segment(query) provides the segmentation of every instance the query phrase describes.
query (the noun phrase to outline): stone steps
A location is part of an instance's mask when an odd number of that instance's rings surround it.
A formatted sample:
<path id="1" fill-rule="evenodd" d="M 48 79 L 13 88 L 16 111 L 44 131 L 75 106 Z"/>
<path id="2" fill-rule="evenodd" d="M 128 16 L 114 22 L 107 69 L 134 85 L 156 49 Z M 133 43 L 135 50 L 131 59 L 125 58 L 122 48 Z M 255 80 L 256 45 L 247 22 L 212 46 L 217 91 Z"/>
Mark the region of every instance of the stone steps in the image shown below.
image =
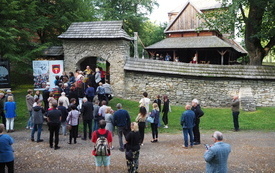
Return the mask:
<path id="1" fill-rule="evenodd" d="M 172 62 L 153 60 L 128 58 L 124 67 L 125 70 L 134 71 L 146 72 L 157 73 L 169 74 L 182 75 L 198 76 L 211 77 L 222 77 L 235 78 L 256 79 L 275 79 L 275 68 L 266 66 L 255 66 L 233 65 L 224 65 L 202 64 L 193 64 L 178 62 Z"/>

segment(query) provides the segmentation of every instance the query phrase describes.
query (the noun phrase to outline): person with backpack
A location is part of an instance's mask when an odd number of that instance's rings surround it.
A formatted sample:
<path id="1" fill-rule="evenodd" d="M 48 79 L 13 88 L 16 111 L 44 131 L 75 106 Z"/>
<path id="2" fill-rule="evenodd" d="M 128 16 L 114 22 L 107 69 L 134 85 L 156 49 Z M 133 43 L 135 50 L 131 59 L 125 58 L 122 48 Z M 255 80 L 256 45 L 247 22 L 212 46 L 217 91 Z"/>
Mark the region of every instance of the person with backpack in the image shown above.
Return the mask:
<path id="1" fill-rule="evenodd" d="M 96 173 L 102 172 L 106 172 L 106 173 L 110 172 L 110 156 L 111 154 L 110 149 L 112 145 L 112 133 L 109 131 L 105 129 L 106 123 L 106 121 L 104 120 L 100 120 L 99 123 L 99 129 L 93 132 L 91 141 L 95 144 L 94 149 L 92 152 L 93 157 L 94 156 L 96 168 Z"/>

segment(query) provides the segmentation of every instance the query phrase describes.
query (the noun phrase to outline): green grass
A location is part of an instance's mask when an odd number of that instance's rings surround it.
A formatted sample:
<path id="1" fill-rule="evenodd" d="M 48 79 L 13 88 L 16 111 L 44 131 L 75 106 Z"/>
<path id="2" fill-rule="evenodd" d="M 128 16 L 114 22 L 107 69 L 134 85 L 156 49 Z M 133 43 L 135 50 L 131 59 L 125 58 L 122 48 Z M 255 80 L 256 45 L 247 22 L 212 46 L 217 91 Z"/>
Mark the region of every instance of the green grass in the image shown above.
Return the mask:
<path id="1" fill-rule="evenodd" d="M 252 130 L 275 131 L 275 107 L 258 107 L 256 112 L 247 112 L 241 111 L 239 117 L 240 130 Z M 202 108 L 205 114 L 201 119 L 200 127 L 202 131 L 210 131 L 216 130 L 225 131 L 232 130 L 233 126 L 232 114 L 230 108 Z M 15 123 L 15 129 L 23 129 L 26 125 L 29 116 L 26 105 L 25 97 L 27 93 L 27 89 L 32 88 L 32 85 L 19 85 L 21 86 L 13 87 L 12 91 L 15 96 L 15 100 L 17 104 L 17 117 Z M 184 106 L 172 106 L 172 112 L 169 112 L 168 116 L 169 122 L 169 129 L 159 128 L 160 133 L 177 133 L 181 131 L 180 120 L 181 115 L 184 110 Z M 139 110 L 139 106 L 138 102 L 134 101 L 117 98 L 113 98 L 109 104 L 112 108 L 112 109 L 116 110 L 116 104 L 121 103 L 124 109 L 128 111 L 131 117 L 132 121 L 134 121 L 137 115 Z M 80 131 L 82 128 L 82 123 L 80 126 Z M 150 127 L 145 130 L 150 131 Z"/>

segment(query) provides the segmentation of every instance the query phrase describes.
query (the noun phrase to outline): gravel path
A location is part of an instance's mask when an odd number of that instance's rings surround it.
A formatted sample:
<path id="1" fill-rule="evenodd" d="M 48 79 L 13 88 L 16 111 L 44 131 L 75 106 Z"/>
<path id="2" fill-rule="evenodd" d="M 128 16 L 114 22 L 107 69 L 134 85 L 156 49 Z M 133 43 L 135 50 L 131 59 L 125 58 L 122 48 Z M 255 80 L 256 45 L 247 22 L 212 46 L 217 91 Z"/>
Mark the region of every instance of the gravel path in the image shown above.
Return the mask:
<path id="1" fill-rule="evenodd" d="M 57 150 L 49 148 L 48 139 L 49 134 L 45 125 L 42 135 L 44 142 L 38 143 L 30 141 L 30 130 L 17 131 L 9 134 L 15 139 L 14 147 L 15 153 L 15 173 L 72 173 L 76 172 L 81 173 L 95 172 L 95 166 L 93 158 L 91 154 L 92 145 L 90 141 L 83 141 L 78 138 L 77 144 L 67 145 L 68 137 L 60 135 L 60 143 L 61 149 Z M 159 134 L 159 143 L 150 143 L 151 135 L 146 133 L 145 140 L 140 152 L 140 163 L 139 172 L 149 173 L 162 173 L 169 172 L 173 173 L 184 172 L 200 173 L 205 171 L 205 163 L 203 156 L 205 149 L 203 145 L 198 145 L 191 149 L 181 149 L 183 141 L 181 132 L 177 134 Z M 232 151 L 229 157 L 229 172 L 264 172 L 268 173 L 275 172 L 275 132 L 242 131 L 236 132 L 226 131 L 224 134 L 227 143 L 231 143 Z M 111 172 L 127 172 L 125 158 L 123 152 L 118 151 L 118 137 L 114 136 L 114 149 L 111 156 Z M 211 136 L 212 132 L 201 133 L 202 143 L 212 144 Z"/>

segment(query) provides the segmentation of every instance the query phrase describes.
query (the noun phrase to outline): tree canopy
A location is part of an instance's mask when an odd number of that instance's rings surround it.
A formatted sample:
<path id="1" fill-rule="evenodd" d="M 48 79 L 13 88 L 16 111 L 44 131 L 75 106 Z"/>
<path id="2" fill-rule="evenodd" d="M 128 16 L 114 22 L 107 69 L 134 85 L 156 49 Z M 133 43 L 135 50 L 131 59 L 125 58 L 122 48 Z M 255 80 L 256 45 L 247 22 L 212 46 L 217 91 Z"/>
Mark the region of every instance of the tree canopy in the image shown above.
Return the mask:
<path id="1" fill-rule="evenodd" d="M 275 40 L 275 0 L 236 0 L 232 1 L 228 0 L 223 0 L 223 11 L 216 11 L 208 13 L 205 13 L 203 17 L 209 22 L 205 23 L 211 28 L 221 31 L 223 33 L 233 33 L 236 26 L 238 32 L 238 36 L 244 37 L 244 41 L 246 49 L 249 53 L 249 57 L 250 65 L 261 65 L 263 59 L 270 51 L 274 50 Z"/>
<path id="2" fill-rule="evenodd" d="M 65 31 L 72 22 L 89 21 L 93 19 L 93 7 L 89 0 L 84 0 L 79 1 L 71 0 L 61 0 L 57 1 L 49 0 L 0 0 L 0 58 L 8 59 L 12 61 L 13 64 L 25 64 L 28 66 L 33 58 L 38 56 L 41 54 L 41 50 L 45 49 L 48 45 L 58 45 L 62 43 L 57 38 L 58 35 Z"/>

